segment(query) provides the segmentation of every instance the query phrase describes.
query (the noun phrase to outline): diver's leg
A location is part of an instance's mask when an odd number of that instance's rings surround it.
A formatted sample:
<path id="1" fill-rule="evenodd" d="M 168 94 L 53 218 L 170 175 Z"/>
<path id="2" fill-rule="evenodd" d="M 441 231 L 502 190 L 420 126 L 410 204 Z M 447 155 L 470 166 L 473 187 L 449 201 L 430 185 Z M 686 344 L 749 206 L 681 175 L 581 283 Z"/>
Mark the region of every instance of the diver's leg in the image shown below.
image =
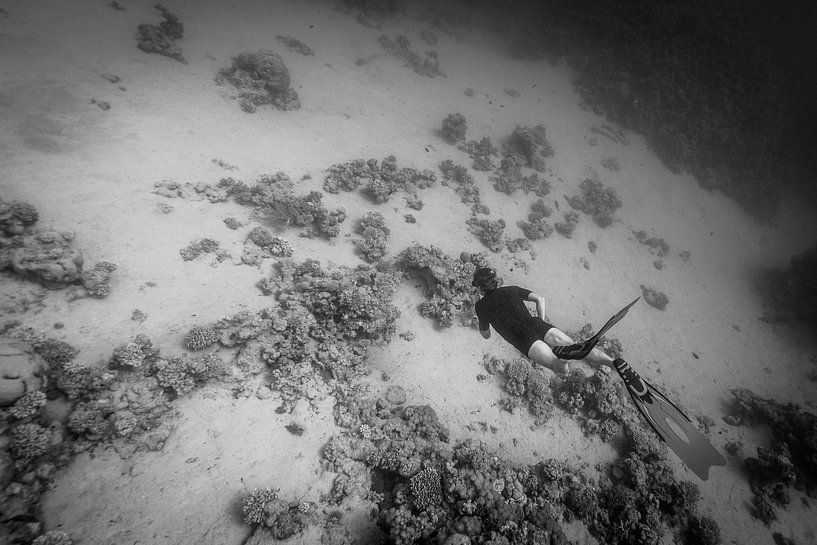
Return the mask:
<path id="1" fill-rule="evenodd" d="M 553 326 L 545 335 L 544 340 L 550 347 L 555 346 L 568 346 L 576 343 L 574 340 L 564 332 Z M 614 368 L 613 359 L 605 353 L 597 348 L 595 348 L 582 360 L 592 365 L 598 366 L 601 365 Z"/>
<path id="2" fill-rule="evenodd" d="M 536 363 L 546 367 L 557 373 L 563 374 L 569 372 L 569 366 L 568 362 L 560 359 L 555 356 L 548 344 L 541 340 L 536 340 L 531 346 L 528 352 L 529 359 Z"/>

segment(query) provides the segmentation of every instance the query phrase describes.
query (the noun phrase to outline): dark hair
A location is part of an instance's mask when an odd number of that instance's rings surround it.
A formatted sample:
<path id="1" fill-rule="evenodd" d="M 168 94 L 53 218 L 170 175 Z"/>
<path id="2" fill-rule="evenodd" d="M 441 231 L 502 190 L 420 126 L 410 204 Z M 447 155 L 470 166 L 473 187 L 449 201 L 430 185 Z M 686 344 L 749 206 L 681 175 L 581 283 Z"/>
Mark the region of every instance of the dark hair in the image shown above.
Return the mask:
<path id="1" fill-rule="evenodd" d="M 499 283 L 495 270 L 488 267 L 481 267 L 475 271 L 472 282 L 472 286 L 476 287 L 485 292 L 492 291 L 498 287 Z"/>

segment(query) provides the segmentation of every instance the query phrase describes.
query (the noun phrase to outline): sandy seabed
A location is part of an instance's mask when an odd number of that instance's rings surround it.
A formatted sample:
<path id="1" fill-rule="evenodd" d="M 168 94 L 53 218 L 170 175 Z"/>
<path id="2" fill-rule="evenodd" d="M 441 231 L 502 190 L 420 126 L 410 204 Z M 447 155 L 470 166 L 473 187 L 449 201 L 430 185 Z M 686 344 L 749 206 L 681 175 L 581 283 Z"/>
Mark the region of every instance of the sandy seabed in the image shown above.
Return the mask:
<path id="1" fill-rule="evenodd" d="M 376 40 L 379 33 L 418 35 L 424 24 L 408 18 L 371 30 L 324 2 L 241 2 L 238 8 L 214 1 L 166 3 L 186 25 L 182 46 L 188 65 L 137 50 L 134 37 L 137 24 L 158 20 L 150 3 L 123 3 L 128 10 L 117 11 L 98 1 L 2 2 L 8 17 L 0 18 L 0 184 L 3 199 L 27 201 L 39 209 L 42 226 L 73 230 L 88 261 L 107 260 L 119 265 L 109 297 L 68 302 L 60 291 L 49 292 L 41 307 L 16 317 L 81 349 L 78 360 L 90 365 L 109 359 L 113 349 L 144 333 L 165 353 L 180 353 L 189 327 L 270 304 L 254 285 L 269 269 L 180 259 L 179 250 L 200 236 L 215 238 L 238 257 L 248 227 L 234 232 L 222 223 L 226 216 L 248 221 L 249 210 L 236 204 L 165 198 L 152 193 L 156 181 L 214 184 L 225 175 L 251 182 L 263 173 L 287 172 L 305 192 L 321 188 L 327 167 L 354 159 L 397 156 L 400 166 L 434 169 L 446 158 L 468 166 L 471 159 L 438 136 L 441 119 L 456 111 L 467 117 L 469 139 L 487 136 L 498 143 L 517 126 L 545 125 L 554 150 L 551 201 L 575 194 L 587 168 L 594 167 L 624 202 L 612 227 L 600 229 L 585 215 L 570 240 L 557 235 L 535 243 L 531 252 L 491 254 L 507 284 L 523 285 L 546 296 L 549 319 L 565 330 L 600 323 L 649 284 L 666 293 L 670 303 L 663 311 L 641 304 L 615 329 L 630 362 L 693 412 L 716 420 L 712 441 L 721 451 L 726 441 L 741 440 L 749 453 L 765 440 L 761 430 L 729 427 L 721 421 L 732 388 L 745 387 L 760 395 L 813 408 L 816 384 L 806 379 L 816 347 L 782 327 L 762 322 L 762 297 L 752 289 L 751 273 L 766 265 L 782 265 L 811 244 L 817 216 L 798 202 L 786 202 L 776 224 L 760 225 L 720 194 L 703 191 L 691 177 L 671 174 L 633 133 L 625 146 L 590 132 L 606 120 L 580 108 L 565 66 L 510 60 L 493 36 L 463 30 L 458 38 L 442 34 L 436 48 L 445 77 L 421 77 L 384 52 Z M 331 486 L 331 476 L 322 470 L 318 450 L 336 432 L 329 398 L 318 413 L 300 403 L 291 415 L 275 414 L 273 401 L 232 396 L 230 389 L 212 385 L 181 399 L 177 428 L 162 450 L 123 460 L 112 450 L 80 455 L 59 474 L 43 501 L 45 527 L 66 530 L 80 543 L 241 543 L 252 530 L 241 521 L 240 498 L 248 489 L 273 485 L 287 497 L 316 499 Z M 407 391 L 410 402 L 431 404 L 455 439 L 476 438 L 519 464 L 554 458 L 592 467 L 613 457 L 611 448 L 596 438 L 585 438 L 575 422 L 564 416 L 532 431 L 529 414 L 500 412 L 498 385 L 477 380 L 483 353 L 514 358 L 514 351 L 496 336 L 485 342 L 473 328 L 438 330 L 415 310 L 422 296 L 408 281 L 399 288 L 393 303 L 402 310 L 396 329 L 415 333 L 413 342 L 398 338 L 369 356 L 373 384 L 384 374 Z M 385 215 L 394 254 L 414 242 L 436 246 L 453 256 L 486 250 L 465 225 L 470 211 L 453 191 L 438 185 L 421 193 L 425 206 L 420 211 L 406 210 L 401 199 L 376 206 L 356 192 L 325 196 L 327 207 L 343 206 L 352 219 L 374 208 Z M 673 457 L 677 476 L 699 482 L 702 509 L 720 524 L 725 543 L 772 543 L 770 529 L 809 544 L 817 533 L 816 513 L 796 500 L 769 529 L 749 515 L 751 491 L 736 459 L 701 483 Z M 263 107 L 250 116 L 213 79 L 238 52 L 267 48 L 282 54 L 304 107 L 287 113 Z M 353 266 L 361 263 L 348 221 L 333 242 L 289 236 L 297 258 Z M 532 197 L 491 191 L 486 173 L 473 172 L 494 218 L 506 218 L 508 236 L 521 237 L 515 222 L 526 217 Z M 631 233 L 640 230 L 665 239 L 672 249 L 660 271 L 653 266 L 654 257 Z M 287 51 L 274 36 L 292 35 L 316 50 L 313 57 Z M 362 528 L 372 524 L 363 508 L 348 518 Z M 283 427 L 295 418 L 307 431 L 297 438 Z M 604 157 L 616 157 L 621 169 L 612 172 L 599 166 Z M 130 319 L 135 308 L 149 316 L 142 324 Z M 100 110 L 90 99 L 109 101 L 111 110 Z M 116 74 L 122 82 L 112 85 L 101 74 Z M 239 168 L 229 172 L 212 161 L 216 159 Z M 574 528 L 577 542 L 595 542 Z M 409 211 L 418 219 L 414 225 L 403 221 Z"/>

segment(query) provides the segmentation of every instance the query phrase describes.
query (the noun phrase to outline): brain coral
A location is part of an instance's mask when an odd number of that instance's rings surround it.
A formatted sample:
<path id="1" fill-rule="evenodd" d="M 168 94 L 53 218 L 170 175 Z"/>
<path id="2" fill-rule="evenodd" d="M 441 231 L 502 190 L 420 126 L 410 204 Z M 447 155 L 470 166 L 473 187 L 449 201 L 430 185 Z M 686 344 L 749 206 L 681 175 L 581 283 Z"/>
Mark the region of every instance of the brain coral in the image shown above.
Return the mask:
<path id="1" fill-rule="evenodd" d="M 432 468 L 426 468 L 413 476 L 410 481 L 414 504 L 417 509 L 422 511 L 436 506 L 442 503 L 442 491 L 441 480 L 439 472 Z"/>

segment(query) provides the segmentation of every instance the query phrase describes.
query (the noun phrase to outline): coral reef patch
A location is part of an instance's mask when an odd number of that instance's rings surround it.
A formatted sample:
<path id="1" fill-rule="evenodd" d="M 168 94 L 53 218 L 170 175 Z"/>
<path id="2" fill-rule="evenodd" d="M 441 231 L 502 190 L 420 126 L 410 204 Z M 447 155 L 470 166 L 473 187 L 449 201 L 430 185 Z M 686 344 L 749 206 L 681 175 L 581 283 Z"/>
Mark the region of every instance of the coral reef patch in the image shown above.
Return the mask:
<path id="1" fill-rule="evenodd" d="M 379 204 L 387 202 L 393 195 L 399 192 L 404 192 L 415 195 L 418 190 L 430 187 L 436 182 L 436 175 L 428 169 L 420 170 L 408 167 L 398 168 L 396 156 L 390 155 L 383 159 L 380 163 L 375 159 L 364 160 L 360 159 L 333 165 L 329 168 L 323 187 L 326 192 L 333 193 L 338 193 L 342 191 L 352 191 L 362 186 L 361 192 L 374 202 Z"/>
<path id="2" fill-rule="evenodd" d="M 220 70 L 216 77 L 216 83 L 222 85 L 226 80 L 236 88 L 238 101 L 242 110 L 249 113 L 255 112 L 258 106 L 269 104 L 280 110 L 295 110 L 301 107 L 297 91 L 291 87 L 291 79 L 289 71 L 279 54 L 269 50 L 260 50 L 253 52 L 244 52 L 233 58 L 231 66 Z"/>
<path id="3" fill-rule="evenodd" d="M 358 242 L 358 246 L 364 258 L 370 262 L 376 261 L 386 255 L 388 251 L 388 240 L 390 232 L 389 228 L 385 224 L 385 219 L 381 213 L 377 212 L 368 212 L 359 219 L 357 231 L 361 238 Z"/>
<path id="4" fill-rule="evenodd" d="M 154 53 L 168 57 L 182 63 L 188 64 L 182 54 L 182 49 L 176 44 L 176 40 L 183 38 L 184 26 L 177 17 L 161 4 L 156 4 L 155 8 L 160 11 L 163 21 L 158 24 L 140 24 L 138 28 L 137 47 L 147 53 Z"/>
<path id="5" fill-rule="evenodd" d="M 813 447 L 817 442 L 817 416 L 792 403 L 785 404 L 758 396 L 746 389 L 732 390 L 733 402 L 731 413 L 723 419 L 730 425 L 758 426 L 763 424 L 771 429 L 771 442 L 768 447 L 757 446 L 757 456 L 745 458 L 743 464 L 754 495 L 752 514 L 768 525 L 778 519 L 777 509 L 786 507 L 791 502 L 789 490 L 796 489 L 813 496 L 817 489 L 817 450 Z"/>
<path id="6" fill-rule="evenodd" d="M 524 127 L 519 127 L 515 128 L 510 137 L 507 144 L 508 153 L 512 157 L 521 159 L 518 163 L 540 172 L 545 170 L 545 160 L 554 156 L 554 151 L 546 136 L 546 127 L 540 123 L 532 128 Z"/>
<path id="7" fill-rule="evenodd" d="M 494 167 L 492 158 L 498 155 L 498 150 L 491 142 L 490 137 L 484 136 L 477 140 L 472 140 L 458 145 L 458 149 L 467 153 L 472 160 L 472 169 L 479 171 L 491 171 Z"/>
<path id="8" fill-rule="evenodd" d="M 264 175 L 251 187 L 243 182 L 228 178 L 221 179 L 218 186 L 226 191 L 238 204 L 254 207 L 253 217 L 266 221 L 281 228 L 292 226 L 303 227 L 302 235 L 308 237 L 334 238 L 340 233 L 340 226 L 346 219 L 345 211 L 341 208 L 329 211 L 323 204 L 323 192 L 313 191 L 305 195 L 294 195 L 295 184 L 285 173 L 279 172 L 274 175 Z"/>
<path id="9" fill-rule="evenodd" d="M 407 66 L 411 68 L 414 72 L 420 75 L 433 78 L 444 75 L 440 70 L 438 55 L 436 51 L 430 50 L 421 55 L 410 49 L 410 41 L 405 35 L 398 35 L 392 40 L 387 34 L 383 34 L 378 37 L 378 41 L 385 50 L 392 55 L 405 61 Z"/>
<path id="10" fill-rule="evenodd" d="M 527 217 L 527 221 L 518 220 L 517 225 L 529 240 L 538 240 L 546 238 L 550 236 L 554 229 L 552 225 L 544 219 L 552 216 L 552 210 L 549 206 L 545 204 L 543 199 L 539 199 L 531 205 L 531 211 Z"/>
<path id="11" fill-rule="evenodd" d="M 90 269 L 84 269 L 85 261 L 82 252 L 72 247 L 74 233 L 66 231 L 42 230 L 34 228 L 40 216 L 35 207 L 28 203 L 16 201 L 8 202 L 0 200 L 0 270 L 10 270 L 21 278 L 33 280 L 49 289 L 61 289 L 75 285 L 69 297 L 74 299 L 85 296 L 101 298 L 109 295 L 112 273 L 118 268 L 115 264 L 105 261 L 98 262 Z"/>
<path id="12" fill-rule="evenodd" d="M 455 114 L 450 114 L 442 121 L 441 128 L 441 133 L 443 137 L 448 143 L 453 144 L 459 141 L 464 140 L 466 136 L 467 124 L 465 116 L 459 113 L 453 113 Z"/>
<path id="13" fill-rule="evenodd" d="M 567 198 L 568 204 L 573 208 L 591 216 L 597 225 L 601 227 L 609 227 L 614 221 L 614 213 L 622 204 L 615 190 L 605 186 L 598 180 L 597 176 L 593 170 L 590 175 L 580 182 L 581 195 L 577 195 Z"/>
<path id="14" fill-rule="evenodd" d="M 471 285 L 473 274 L 477 267 L 487 265 L 487 260 L 483 254 L 466 254 L 457 259 L 451 257 L 435 246 L 424 246 L 415 244 L 401 252 L 397 258 L 396 265 L 406 276 L 418 282 L 426 298 L 420 309 L 422 315 L 434 319 L 439 327 L 444 328 L 452 326 L 457 318 L 464 325 L 474 325 L 474 290 Z"/>
<path id="15" fill-rule="evenodd" d="M 669 300 L 665 293 L 659 291 L 649 286 L 641 285 L 642 295 L 645 301 L 651 306 L 660 310 L 664 310 L 668 304 Z"/>

